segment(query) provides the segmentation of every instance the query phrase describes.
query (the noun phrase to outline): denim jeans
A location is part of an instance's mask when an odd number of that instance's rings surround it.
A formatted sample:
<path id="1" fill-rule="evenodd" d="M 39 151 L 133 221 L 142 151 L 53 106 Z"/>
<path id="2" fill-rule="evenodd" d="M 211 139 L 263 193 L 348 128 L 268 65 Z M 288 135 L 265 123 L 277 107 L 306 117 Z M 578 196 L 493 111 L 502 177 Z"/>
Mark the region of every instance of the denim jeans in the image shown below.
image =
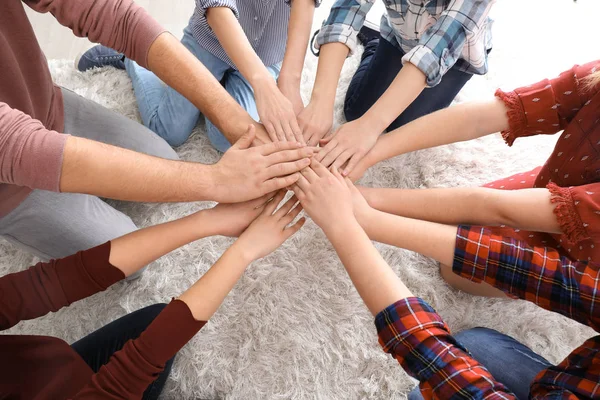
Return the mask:
<path id="1" fill-rule="evenodd" d="M 71 346 L 83 359 L 96 374 L 102 366 L 106 364 L 114 353 L 122 349 L 125 343 L 132 339 L 136 339 L 150 324 L 166 306 L 166 304 L 154 304 L 126 315 L 112 322 L 72 344 Z M 157 400 L 165 384 L 170 372 L 174 358 L 166 363 L 165 367 L 156 380 L 149 385 L 142 398 L 144 400 Z"/>
<path id="2" fill-rule="evenodd" d="M 129 58 L 125 62 L 127 72 L 131 78 L 143 124 L 163 138 L 172 146 L 178 146 L 182 144 L 188 139 L 199 120 L 201 113 L 190 101 L 173 89 L 165 85 L 156 75 L 140 66 Z M 252 87 L 246 79 L 236 70 L 203 48 L 193 36 L 188 25 L 185 29 L 181 43 L 212 73 L 215 78 L 223 84 L 226 90 L 248 113 L 257 122 L 259 118 Z M 231 145 L 218 129 L 207 119 L 205 118 L 207 135 L 213 146 L 224 153 Z M 281 67 L 281 62 L 266 68 L 274 78 L 278 79 Z"/>
<path id="3" fill-rule="evenodd" d="M 495 379 L 503 384 L 516 395 L 518 399 L 525 400 L 529 398 L 530 385 L 538 373 L 551 366 L 550 362 L 534 352 L 526 346 L 509 336 L 488 328 L 474 328 L 457 333 L 454 337 L 468 349 L 474 359 L 486 367 Z M 408 395 L 408 400 L 423 400 L 418 386 Z"/>
<path id="4" fill-rule="evenodd" d="M 402 68 L 402 57 L 406 54 L 384 39 L 378 38 L 370 41 L 365 48 L 361 62 L 351 81 L 345 98 L 344 111 L 347 122 L 360 118 L 380 97 L 388 88 Z M 411 105 L 391 123 L 387 130 L 392 130 L 404 125 L 420 117 L 449 106 L 464 85 L 468 82 L 472 75 L 461 71 L 454 66 L 443 77 L 441 83 L 434 87 L 424 89 Z"/>

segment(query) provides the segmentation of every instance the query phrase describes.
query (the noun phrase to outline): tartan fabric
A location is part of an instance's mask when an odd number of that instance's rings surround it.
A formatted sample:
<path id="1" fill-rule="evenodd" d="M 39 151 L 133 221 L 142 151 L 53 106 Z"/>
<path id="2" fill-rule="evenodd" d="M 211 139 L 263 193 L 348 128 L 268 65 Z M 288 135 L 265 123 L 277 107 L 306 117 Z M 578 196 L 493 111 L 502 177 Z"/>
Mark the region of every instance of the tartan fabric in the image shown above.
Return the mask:
<path id="1" fill-rule="evenodd" d="M 486 282 L 510 294 L 535 303 L 542 307 L 562 314 L 598 330 L 600 313 L 596 308 L 595 295 L 598 291 L 600 264 L 585 261 L 572 261 L 551 248 L 530 246 L 526 242 L 493 234 L 488 228 L 460 226 L 457 233 L 453 271 L 462 277 L 477 282 Z M 447 326 L 430 305 L 420 298 L 407 298 L 390 305 L 376 316 L 375 322 L 382 348 L 393 356 L 411 376 L 419 380 L 422 394 L 425 398 L 448 399 L 515 399 L 514 395 L 502 384 L 495 381 L 488 371 L 469 355 L 468 351 L 452 337 Z M 559 364 L 540 372 L 531 385 L 530 399 L 600 399 L 600 335 L 588 339 Z"/>
<path id="2" fill-rule="evenodd" d="M 487 70 L 487 54 L 491 47 L 491 31 L 492 21 L 488 16 L 491 7 L 496 0 L 433 0 L 419 3 L 406 0 L 386 0 L 387 15 L 382 16 L 380 29 L 381 37 L 394 45 L 404 53 L 403 63 L 410 62 L 419 68 L 426 76 L 427 85 L 431 87 L 438 85 L 444 74 L 456 64 L 459 70 L 475 74 L 485 74 Z M 353 53 L 356 46 L 358 32 L 363 25 L 367 14 L 375 0 L 337 0 L 334 5 L 317 38 L 317 48 L 324 44 L 338 42 L 346 44 Z"/>

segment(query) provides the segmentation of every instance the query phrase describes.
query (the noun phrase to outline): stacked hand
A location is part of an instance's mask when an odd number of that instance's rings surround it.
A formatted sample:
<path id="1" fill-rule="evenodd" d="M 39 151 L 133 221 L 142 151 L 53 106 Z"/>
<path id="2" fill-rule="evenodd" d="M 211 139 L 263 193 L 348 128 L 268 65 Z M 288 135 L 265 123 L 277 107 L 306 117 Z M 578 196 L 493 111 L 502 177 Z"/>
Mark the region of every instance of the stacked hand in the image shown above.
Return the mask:
<path id="1" fill-rule="evenodd" d="M 369 152 L 374 147 L 379 135 L 376 131 L 374 134 L 371 127 L 366 125 L 364 121 L 360 119 L 349 122 L 341 126 L 332 134 L 326 138 L 320 141 L 321 149 L 316 156 L 316 159 L 326 167 L 332 166 L 337 169 L 344 167 L 343 175 L 347 176 Z"/>
<path id="2" fill-rule="evenodd" d="M 255 136 L 255 126 L 250 126 L 247 134 L 242 137 L 226 152 L 218 163 L 213 166 L 215 170 L 213 187 L 217 188 L 213 198 L 220 202 L 239 202 L 257 198 L 293 184 L 299 178 L 298 171 L 310 164 L 310 159 L 314 153 L 315 149 L 310 147 L 303 147 L 299 142 L 274 142 L 250 148 Z"/>
<path id="3" fill-rule="evenodd" d="M 322 138 L 330 132 L 333 124 L 333 104 L 328 106 L 326 105 L 316 103 L 311 101 L 298 115 L 298 123 L 302 131 L 302 134 L 308 146 L 316 146 Z"/>
<path id="4" fill-rule="evenodd" d="M 280 90 L 272 77 L 268 76 L 263 83 L 255 85 L 255 97 L 259 116 L 261 121 L 268 133 L 272 142 L 282 141 L 287 141 L 304 143 L 301 131 L 296 118 L 296 114 L 292 103 Z"/>

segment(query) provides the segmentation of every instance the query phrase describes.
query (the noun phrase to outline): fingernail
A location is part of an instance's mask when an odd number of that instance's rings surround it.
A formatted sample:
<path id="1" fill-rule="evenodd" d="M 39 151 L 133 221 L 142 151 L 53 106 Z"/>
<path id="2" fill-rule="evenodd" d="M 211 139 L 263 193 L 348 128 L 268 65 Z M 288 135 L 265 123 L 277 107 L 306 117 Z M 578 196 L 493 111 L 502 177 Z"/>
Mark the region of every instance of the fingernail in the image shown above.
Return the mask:
<path id="1" fill-rule="evenodd" d="M 296 142 L 297 147 L 303 147 L 302 143 L 298 142 Z"/>
<path id="2" fill-rule="evenodd" d="M 342 174 L 344 175 L 342 176 L 347 176 L 348 174 L 348 170 L 344 170 Z"/>

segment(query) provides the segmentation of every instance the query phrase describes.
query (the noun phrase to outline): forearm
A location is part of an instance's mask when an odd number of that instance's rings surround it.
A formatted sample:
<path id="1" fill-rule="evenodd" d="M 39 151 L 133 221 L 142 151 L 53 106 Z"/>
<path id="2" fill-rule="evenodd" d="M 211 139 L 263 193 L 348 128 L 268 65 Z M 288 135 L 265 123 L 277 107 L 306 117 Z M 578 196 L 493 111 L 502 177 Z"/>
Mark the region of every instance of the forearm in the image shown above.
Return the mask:
<path id="1" fill-rule="evenodd" d="M 506 106 L 502 100 L 495 99 L 485 102 L 477 102 L 461 104 L 447 108 L 419 118 L 402 127 L 398 128 L 379 138 L 376 145 L 366 157 L 371 165 L 392 157 L 410 152 L 452 143 L 466 141 L 508 129 L 509 125 Z"/>
<path id="2" fill-rule="evenodd" d="M 410 63 L 406 63 L 385 92 L 361 118 L 367 120 L 377 134 L 381 133 L 409 106 L 426 87 L 425 76 L 417 67 Z"/>
<path id="3" fill-rule="evenodd" d="M 325 229 L 328 238 L 331 242 L 357 290 L 374 316 L 386 307 L 401 299 L 412 296 L 410 292 L 382 258 L 358 223 L 354 220 Z"/>
<path id="4" fill-rule="evenodd" d="M 555 205 L 551 203 L 551 193 L 544 188 L 513 190 L 504 190 L 476 187 L 466 188 L 401 189 L 383 188 L 361 188 L 362 192 L 372 207 L 383 212 L 421 220 L 453 225 L 499 226 L 504 225 L 519 229 L 555 233 L 560 233 L 560 226 L 553 212 Z"/>
<path id="5" fill-rule="evenodd" d="M 453 260 L 457 226 L 446 225 L 417 219 L 406 218 L 371 209 L 368 215 L 358 217 L 361 225 L 371 240 L 400 247 L 432 258 L 445 265 L 451 265 Z"/>
<path id="6" fill-rule="evenodd" d="M 202 238 L 219 234 L 218 226 L 219 222 L 214 219 L 210 208 L 177 220 L 141 229 L 111 241 L 110 263 L 121 270 L 127 277 L 141 268 L 168 253 L 182 246 Z"/>
<path id="7" fill-rule="evenodd" d="M 152 44 L 148 53 L 148 64 L 150 69 L 163 81 L 191 101 L 224 135 L 230 143 L 235 143 L 247 130 L 249 124 L 257 124 L 248 114 L 226 91 L 223 87 L 194 55 L 189 52 L 178 40 L 168 33 L 163 33 Z"/>
<path id="8" fill-rule="evenodd" d="M 345 44 L 333 42 L 321 46 L 316 76 L 311 98 L 311 102 L 315 102 L 327 107 L 331 108 L 332 112 L 338 83 L 342 68 L 350 49 Z"/>
<path id="9" fill-rule="evenodd" d="M 238 21 L 231 9 L 226 7 L 215 7 L 207 10 L 207 20 L 214 32 L 224 50 L 240 72 L 252 86 L 255 89 L 259 85 L 269 82 L 275 84 L 274 80 L 261 60 L 253 49 L 250 43 Z"/>
<path id="10" fill-rule="evenodd" d="M 209 200 L 214 188 L 213 179 L 213 166 L 162 159 L 90 140 L 70 136 L 67 140 L 64 151 L 60 182 L 60 191 L 64 192 L 89 194 L 107 198 L 130 201 L 165 202 Z"/>
<path id="11" fill-rule="evenodd" d="M 246 268 L 252 260 L 248 259 L 235 242 L 221 257 L 213 267 L 205 274 L 191 287 L 178 298 L 187 304 L 196 320 L 209 320 L 219 307 L 225 298 L 235 285 L 244 272 Z"/>
<path id="12" fill-rule="evenodd" d="M 306 54 L 315 7 L 314 0 L 293 0 L 292 2 L 286 49 L 279 78 L 279 82 L 284 81 L 289 84 L 299 86 L 300 84 L 303 67 Z"/>

